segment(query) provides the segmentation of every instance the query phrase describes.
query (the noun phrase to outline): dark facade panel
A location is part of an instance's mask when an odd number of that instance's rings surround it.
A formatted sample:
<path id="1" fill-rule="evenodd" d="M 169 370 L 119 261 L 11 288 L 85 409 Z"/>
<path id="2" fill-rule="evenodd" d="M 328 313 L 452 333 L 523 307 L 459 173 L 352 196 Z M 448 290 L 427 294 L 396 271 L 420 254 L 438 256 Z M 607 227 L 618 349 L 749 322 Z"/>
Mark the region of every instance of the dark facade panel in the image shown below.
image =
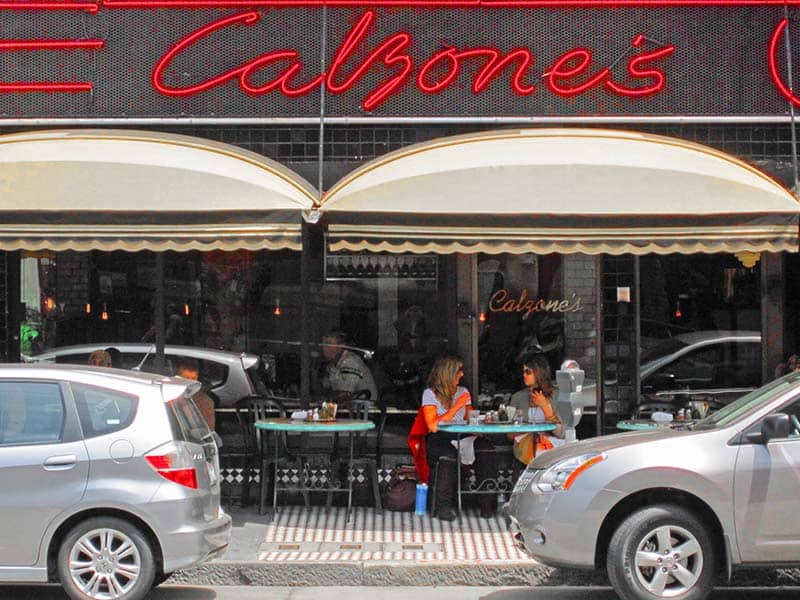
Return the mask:
<path id="1" fill-rule="evenodd" d="M 330 8 L 325 14 L 319 7 L 265 9 L 115 9 L 102 6 L 95 14 L 83 11 L 0 11 L 0 40 L 6 45 L 0 55 L 0 118 L 227 118 L 316 119 L 320 113 L 320 87 L 326 86 L 325 114 L 329 117 L 421 118 L 536 117 L 787 116 L 788 104 L 770 75 L 769 44 L 784 15 L 782 7 L 579 8 L 515 9 Z M 778 42 L 774 73 L 786 82 L 784 46 Z M 327 13 L 325 75 L 321 66 L 323 18 Z M 800 48 L 800 27 L 789 25 L 793 49 Z M 71 39 L 73 47 L 54 49 L 45 42 Z M 546 73 L 578 70 L 578 74 L 551 79 Z M 795 57 L 795 81 L 800 80 L 800 57 Z M 582 92 L 571 92 L 598 77 Z"/>

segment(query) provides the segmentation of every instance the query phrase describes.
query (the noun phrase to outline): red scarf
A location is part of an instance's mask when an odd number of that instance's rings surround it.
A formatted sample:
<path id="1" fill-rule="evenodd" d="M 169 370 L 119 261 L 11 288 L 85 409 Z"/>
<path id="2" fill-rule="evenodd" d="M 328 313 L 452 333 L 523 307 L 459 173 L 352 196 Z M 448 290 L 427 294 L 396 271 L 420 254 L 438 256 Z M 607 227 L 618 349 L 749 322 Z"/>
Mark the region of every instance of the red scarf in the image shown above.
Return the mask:
<path id="1" fill-rule="evenodd" d="M 423 413 L 423 408 L 420 407 L 411 428 L 407 438 L 407 442 L 411 452 L 418 478 L 418 482 L 427 484 L 429 481 L 429 470 L 426 453 L 426 437 L 429 431 Z"/>

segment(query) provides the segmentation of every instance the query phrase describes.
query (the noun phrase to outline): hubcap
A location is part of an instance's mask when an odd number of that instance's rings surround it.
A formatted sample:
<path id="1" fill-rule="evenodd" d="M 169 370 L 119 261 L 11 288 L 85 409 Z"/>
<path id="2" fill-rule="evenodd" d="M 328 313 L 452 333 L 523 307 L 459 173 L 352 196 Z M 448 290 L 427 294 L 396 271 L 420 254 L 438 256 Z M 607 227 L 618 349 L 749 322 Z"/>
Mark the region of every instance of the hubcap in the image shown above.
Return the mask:
<path id="1" fill-rule="evenodd" d="M 141 566 L 141 558 L 138 550 L 132 540 L 124 534 L 114 529 L 96 529 L 84 534 L 71 549 L 69 557 L 69 570 L 72 581 L 83 593 L 95 600 L 108 600 L 122 597 L 132 589 L 140 576 Z"/>
<path id="2" fill-rule="evenodd" d="M 636 577 L 642 586 L 654 595 L 665 598 L 678 596 L 690 590 L 696 583 L 702 571 L 703 565 L 703 557 L 701 548 L 695 536 L 684 528 L 666 525 L 656 528 L 645 535 L 638 546 L 634 560 Z"/>

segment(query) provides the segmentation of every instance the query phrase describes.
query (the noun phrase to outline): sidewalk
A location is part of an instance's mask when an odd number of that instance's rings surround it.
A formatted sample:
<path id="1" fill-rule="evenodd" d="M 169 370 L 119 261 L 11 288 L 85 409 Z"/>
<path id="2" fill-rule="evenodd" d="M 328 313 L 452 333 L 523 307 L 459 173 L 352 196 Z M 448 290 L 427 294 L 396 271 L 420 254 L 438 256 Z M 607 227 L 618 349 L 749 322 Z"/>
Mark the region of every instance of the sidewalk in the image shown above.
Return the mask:
<path id="1" fill-rule="evenodd" d="M 429 516 L 417 517 L 413 513 L 375 512 L 371 507 L 355 507 L 349 523 L 345 523 L 345 508 L 333 506 L 327 514 L 324 507 L 286 506 L 279 510 L 276 520 L 271 522 L 254 508 L 227 507 L 234 521 L 231 545 L 224 556 L 192 570 L 176 573 L 169 582 L 205 585 L 315 586 L 608 586 L 604 572 L 570 571 L 546 567 L 526 557 L 513 546 L 502 518 L 482 519 L 474 511 L 466 510 L 462 521 L 444 522 Z M 735 573 L 732 586 L 795 586 L 800 584 L 800 570 L 773 570 Z"/>

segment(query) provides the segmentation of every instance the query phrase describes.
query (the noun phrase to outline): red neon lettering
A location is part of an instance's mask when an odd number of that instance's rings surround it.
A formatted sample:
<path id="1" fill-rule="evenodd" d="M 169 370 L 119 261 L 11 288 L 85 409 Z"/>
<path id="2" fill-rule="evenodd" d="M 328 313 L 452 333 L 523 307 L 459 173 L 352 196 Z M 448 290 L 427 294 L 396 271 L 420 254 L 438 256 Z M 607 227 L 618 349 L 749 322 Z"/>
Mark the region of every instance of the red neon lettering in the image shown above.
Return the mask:
<path id="1" fill-rule="evenodd" d="M 403 52 L 411 42 L 411 36 L 407 33 L 403 32 L 392 35 L 380 44 L 353 72 L 342 84 L 335 83 L 335 75 L 363 39 L 375 18 L 375 11 L 367 11 L 348 34 L 334 57 L 326 79 L 326 88 L 333 93 L 340 93 L 354 86 L 363 76 L 368 69 L 383 55 L 382 61 L 384 65 L 391 68 L 396 64 L 401 68 L 366 96 L 362 103 L 362 108 L 367 111 L 372 110 L 381 104 L 401 86 L 406 82 L 412 69 L 412 62 L 409 56 Z"/>
<path id="2" fill-rule="evenodd" d="M 43 39 L 39 40 L 0 40 L 0 51 L 11 51 L 70 50 L 80 49 L 99 50 L 104 47 L 104 41 L 96 39 L 82 40 L 62 40 Z M 9 82 L 0 84 L 0 93 L 55 92 L 67 93 L 90 92 L 93 88 L 92 84 L 87 82 Z"/>
<path id="3" fill-rule="evenodd" d="M 800 0 L 608 0 L 369 0 L 365 2 L 358 0 L 101 0 L 104 8 L 138 8 L 145 9 L 160 8 L 187 9 L 202 8 L 273 7 L 318 7 L 322 6 L 359 7 L 484 8 L 584 8 L 591 7 L 614 8 L 626 8 L 646 6 L 661 7 L 704 6 L 800 6 Z M 13 8 L 31 9 L 27 4 Z"/>
<path id="4" fill-rule="evenodd" d="M 517 95 L 529 95 L 535 91 L 535 85 L 524 85 L 523 79 L 529 67 L 533 62 L 533 58 L 531 52 L 525 48 L 519 48 L 511 51 L 504 57 L 500 59 L 500 53 L 494 49 L 490 49 L 494 54 L 493 58 L 490 60 L 477 76 L 473 84 L 473 92 L 479 93 L 485 90 L 494 78 L 500 75 L 498 73 L 514 60 L 520 61 L 514 74 L 512 81 L 512 88 Z"/>
<path id="5" fill-rule="evenodd" d="M 49 50 L 91 49 L 99 50 L 104 47 L 104 40 L 22 40 L 4 41 L 0 40 L 0 51 Z"/>
<path id="6" fill-rule="evenodd" d="M 659 69 L 644 70 L 639 68 L 643 63 L 671 55 L 675 50 L 675 45 L 662 47 L 652 52 L 633 57 L 628 61 L 628 74 L 634 78 L 648 78 L 654 80 L 651 85 L 639 88 L 626 87 L 616 83 L 610 78 L 605 81 L 606 87 L 617 94 L 632 97 L 642 97 L 655 94 L 663 89 L 665 82 L 665 76 Z M 646 38 L 641 33 L 632 40 L 633 46 L 639 48 Z"/>
<path id="7" fill-rule="evenodd" d="M 247 72 L 248 64 L 241 65 L 213 78 L 193 86 L 182 88 L 169 87 L 162 82 L 163 71 L 167 68 L 175 56 L 198 40 L 218 30 L 238 22 L 249 25 L 256 23 L 260 20 L 260 16 L 256 11 L 242 13 L 218 20 L 196 31 L 170 48 L 167 52 L 157 63 L 151 76 L 151 80 L 154 87 L 158 92 L 168 96 L 184 97 L 201 92 L 236 78 Z"/>
<path id="8" fill-rule="evenodd" d="M 417 77 L 417 85 L 424 93 L 436 93 L 448 87 L 459 76 L 461 59 L 477 57 L 487 57 L 487 61 L 475 78 L 472 85 L 473 92 L 477 94 L 485 91 L 493 80 L 499 76 L 501 70 L 514 61 L 519 61 L 511 83 L 513 91 L 519 95 L 527 95 L 535 92 L 535 85 L 526 86 L 523 82 L 524 77 L 529 66 L 533 61 L 530 51 L 526 49 L 515 49 L 503 58 L 497 49 L 488 47 L 478 47 L 458 52 L 452 47 L 435 54 L 423 65 Z M 438 63 L 444 59 L 448 59 L 447 75 L 435 83 L 429 84 L 427 80 L 429 79 L 428 73 Z"/>
<path id="9" fill-rule="evenodd" d="M 252 95 L 258 95 L 267 93 L 277 88 L 287 97 L 296 97 L 306 95 L 321 84 L 324 80 L 324 75 L 318 76 L 305 85 L 295 88 L 290 87 L 290 82 L 302 68 L 302 64 L 297 59 L 299 55 L 297 51 L 284 51 L 264 55 L 248 64 L 239 77 L 240 84 L 243 90 Z M 278 62 L 283 60 L 290 60 L 294 61 L 279 77 L 259 87 L 251 86 L 248 80 L 256 69 L 271 63 Z"/>
<path id="10" fill-rule="evenodd" d="M 11 83 L 0 83 L 0 92 L 5 93 L 49 92 L 75 93 L 80 92 L 90 92 L 92 89 L 92 83 L 71 83 L 49 82 L 15 82 Z"/>
<path id="11" fill-rule="evenodd" d="M 576 48 L 565 53 L 555 62 L 546 76 L 547 85 L 552 92 L 558 95 L 568 97 L 577 95 L 596 85 L 609 77 L 610 72 L 609 68 L 603 68 L 591 78 L 573 87 L 566 87 L 559 84 L 555 79 L 564 79 L 574 77 L 585 72 L 591 64 L 593 56 L 590 50 L 583 48 Z M 568 66 L 572 61 L 578 61 L 572 66 Z"/>
<path id="12" fill-rule="evenodd" d="M 61 11 L 65 10 L 86 11 L 92 13 L 96 13 L 99 9 L 99 5 L 95 3 L 83 3 L 79 2 L 73 3 L 30 2 L 10 2 L 0 4 L 0 10 L 25 10 L 48 11 Z"/>
<path id="13" fill-rule="evenodd" d="M 366 54 L 361 48 L 376 19 L 375 11 L 369 10 L 364 12 L 345 36 L 331 61 L 330 67 L 306 82 L 298 84 L 294 81 L 304 69 L 298 51 L 291 49 L 270 52 L 199 83 L 182 87 L 167 86 L 164 82 L 164 74 L 175 58 L 199 40 L 230 26 L 238 24 L 251 25 L 261 20 L 258 12 L 250 11 L 222 18 L 195 31 L 171 47 L 156 64 L 151 77 L 154 88 L 164 95 L 177 97 L 190 96 L 237 79 L 242 90 L 253 96 L 276 91 L 290 98 L 303 96 L 324 85 L 333 94 L 345 93 L 362 82 L 369 70 L 380 64 L 389 69 L 389 75 L 363 98 L 361 106 L 368 111 L 373 110 L 401 90 L 411 77 L 413 62 L 407 51 L 414 38 L 407 32 L 396 33 L 382 40 L 365 58 L 355 59 L 356 54 Z M 472 83 L 472 91 L 476 94 L 483 92 L 505 71 L 511 78 L 510 86 L 517 95 L 531 95 L 537 87 L 524 81 L 535 58 L 528 48 L 516 48 L 505 54 L 493 47 L 477 47 L 460 50 L 448 47 L 432 56 L 422 64 L 415 78 L 416 87 L 424 93 L 438 93 L 452 85 L 458 78 L 464 60 L 480 58 L 483 62 Z M 665 46 L 633 57 L 628 61 L 628 73 L 633 78 L 647 81 L 643 87 L 627 87 L 612 81 L 609 67 L 587 76 L 593 59 L 592 52 L 585 48 L 572 49 L 559 57 L 545 75 L 548 88 L 559 96 L 572 97 L 603 83 L 611 93 L 634 98 L 655 94 L 663 88 L 666 78 L 662 71 L 647 66 L 648 62 L 668 56 L 675 51 L 675 46 Z M 280 73 L 265 83 L 257 84 L 253 82 L 259 70 L 274 64 Z M 637 49 L 645 42 L 645 36 L 637 35 L 632 42 Z M 578 79 L 573 86 L 566 85 L 565 79 Z M 350 61 L 353 66 L 345 70 Z"/>
<path id="14" fill-rule="evenodd" d="M 779 41 L 787 26 L 789 21 L 786 17 L 779 21 L 770 39 L 768 50 L 768 60 L 769 72 L 772 80 L 781 94 L 791 103 L 796 106 L 800 106 L 800 100 L 784 82 L 780 72 L 776 57 L 776 52 Z"/>

